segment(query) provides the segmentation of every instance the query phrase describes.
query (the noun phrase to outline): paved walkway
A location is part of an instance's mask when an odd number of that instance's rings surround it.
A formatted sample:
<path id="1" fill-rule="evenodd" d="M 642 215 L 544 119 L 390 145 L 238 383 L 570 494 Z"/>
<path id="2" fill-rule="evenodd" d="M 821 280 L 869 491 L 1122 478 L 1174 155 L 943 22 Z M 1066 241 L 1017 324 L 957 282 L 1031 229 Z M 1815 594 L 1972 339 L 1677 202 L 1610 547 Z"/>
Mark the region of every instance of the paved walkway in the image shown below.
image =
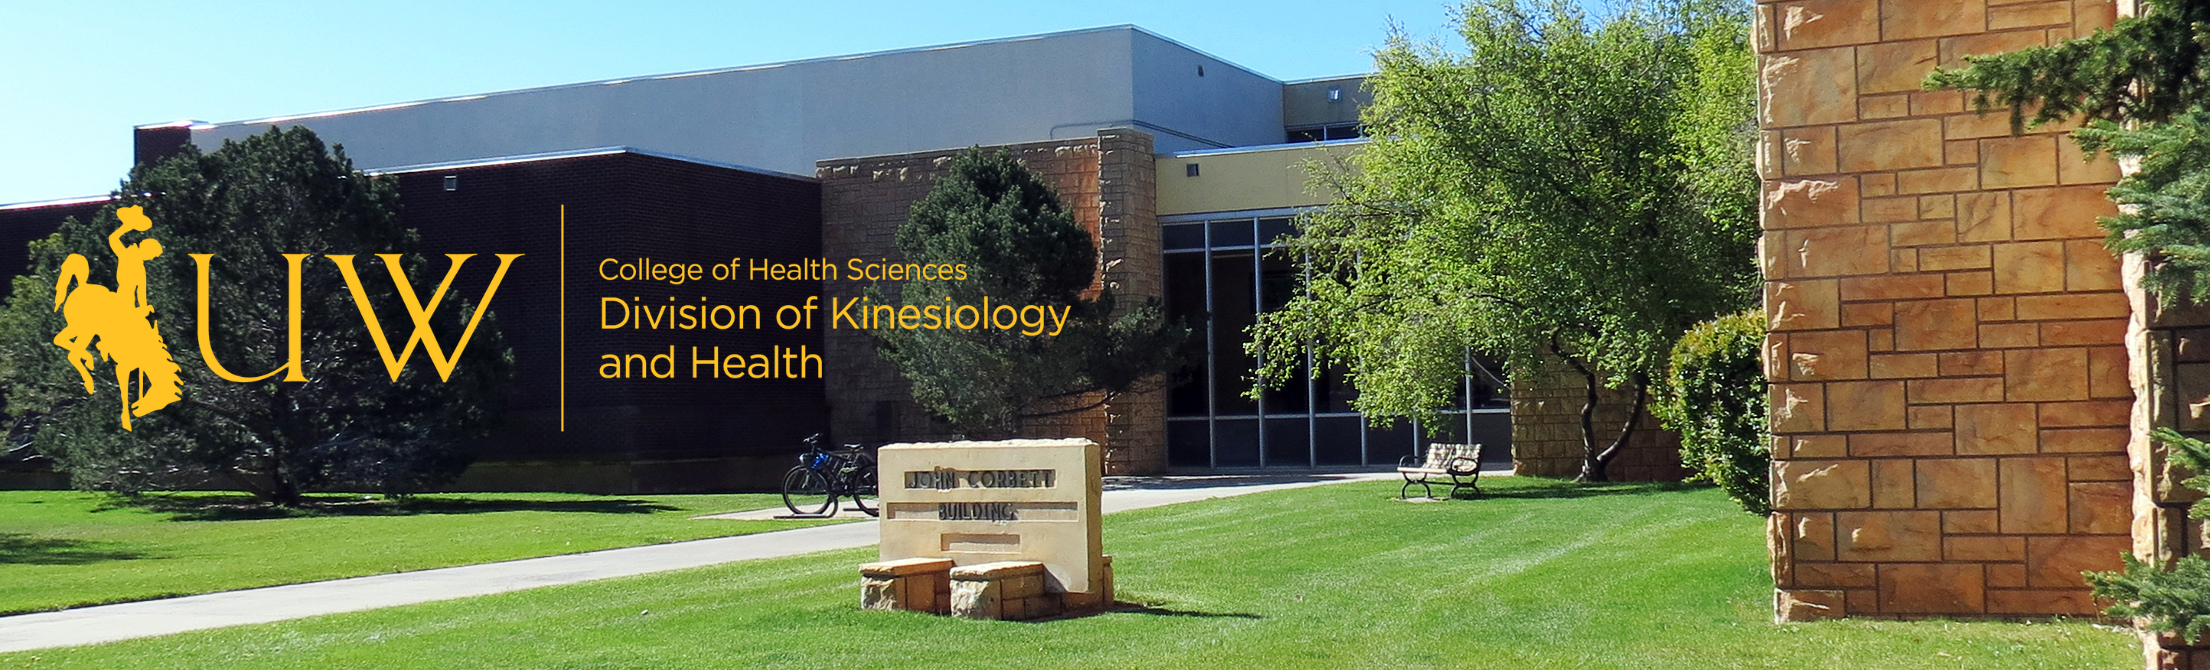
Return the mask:
<path id="1" fill-rule="evenodd" d="M 869 546 L 880 540 L 876 522 L 868 521 L 466 566 L 280 586 L 5 617 L 0 617 L 0 653 L 108 642 L 229 626 L 261 623 L 467 597 L 740 561 Z M 1110 478 L 1102 499 L 1103 512 L 1109 513 L 1207 499 L 1344 482 L 1391 478 L 1393 473 L 1285 474 Z M 781 509 L 718 516 L 734 517 L 773 516 Z"/>

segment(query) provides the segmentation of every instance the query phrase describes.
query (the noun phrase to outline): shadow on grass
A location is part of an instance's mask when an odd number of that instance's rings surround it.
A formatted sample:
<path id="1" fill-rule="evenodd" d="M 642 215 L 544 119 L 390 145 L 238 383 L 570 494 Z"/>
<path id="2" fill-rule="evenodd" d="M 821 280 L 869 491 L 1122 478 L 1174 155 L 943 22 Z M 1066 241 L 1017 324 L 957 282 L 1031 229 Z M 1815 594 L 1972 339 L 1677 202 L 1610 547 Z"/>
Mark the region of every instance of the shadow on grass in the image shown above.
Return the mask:
<path id="1" fill-rule="evenodd" d="M 145 556 L 139 552 L 101 548 L 99 544 L 71 539 L 38 537 L 19 533 L 0 533 L 0 564 L 67 565 L 84 565 L 96 563 L 139 559 Z"/>
<path id="2" fill-rule="evenodd" d="M 309 495 L 299 507 L 288 508 L 272 505 L 243 494 L 179 494 L 118 497 L 103 505 L 101 509 L 132 508 L 167 514 L 172 521 L 219 521 L 341 516 L 408 516 L 430 514 L 472 514 L 521 511 L 603 514 L 648 514 L 680 509 L 669 505 L 634 499 L 570 500 L 532 500 L 489 498 L 396 498 L 353 495 Z"/>
<path id="3" fill-rule="evenodd" d="M 1119 613 L 1177 617 L 1211 618 L 1265 619 L 1261 615 L 1246 613 L 1219 613 L 1173 609 L 1159 606 L 1130 603 L 1122 603 L 1110 613 Z"/>
<path id="4" fill-rule="evenodd" d="M 1477 494 L 1469 490 L 1460 492 L 1451 499 L 1458 500 L 1507 499 L 1568 499 L 1604 496 L 1648 494 L 1709 488 L 1708 485 L 1677 482 L 1615 482 L 1580 484 L 1564 481 L 1545 481 L 1531 486 L 1484 486 L 1483 491 Z"/>

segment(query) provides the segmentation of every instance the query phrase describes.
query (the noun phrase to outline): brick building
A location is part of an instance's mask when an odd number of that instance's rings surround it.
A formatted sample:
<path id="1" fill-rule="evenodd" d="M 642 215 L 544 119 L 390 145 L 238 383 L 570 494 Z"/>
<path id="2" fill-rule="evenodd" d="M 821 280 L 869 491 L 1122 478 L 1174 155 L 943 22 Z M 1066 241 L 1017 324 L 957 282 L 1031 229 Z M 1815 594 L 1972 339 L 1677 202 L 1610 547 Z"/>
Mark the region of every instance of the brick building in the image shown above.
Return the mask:
<path id="1" fill-rule="evenodd" d="M 422 231 L 426 253 L 477 251 L 492 240 L 529 247 L 497 306 L 516 353 L 518 374 L 508 425 L 490 439 L 461 486 L 619 492 L 770 488 L 802 435 L 826 431 L 832 440 L 870 442 L 947 437 L 950 432 L 912 401 L 904 381 L 873 353 L 871 338 L 849 329 L 713 335 L 628 330 L 603 333 L 594 321 L 602 297 L 765 305 L 857 296 L 871 282 L 608 284 L 593 269 L 604 258 L 669 262 L 898 260 L 894 232 L 955 151 L 971 145 L 1003 147 L 1048 178 L 1100 246 L 1102 275 L 1130 305 L 1156 299 L 1204 340 L 1205 364 L 1152 392 L 1123 395 L 1107 407 L 1030 430 L 1087 436 L 1106 444 L 1111 471 L 1388 465 L 1430 439 L 1484 441 L 1494 467 L 1506 467 L 1514 430 L 1500 368 L 1469 356 L 1460 404 L 1435 425 L 1378 425 L 1352 410 L 1341 370 L 1312 371 L 1258 399 L 1242 396 L 1256 362 L 1242 350 L 1252 320 L 1295 288 L 1291 262 L 1272 253 L 1295 213 L 1327 201 L 1306 191 L 1305 160 L 1337 160 L 1359 148 L 1360 76 L 1281 82 L 1134 27 L 1120 26 L 1030 37 L 560 86 L 223 123 L 175 122 L 136 128 L 136 161 L 145 162 L 284 126 L 308 126 L 367 171 L 400 177 L 404 223 Z M 596 373 L 602 351 L 689 352 L 690 345 L 719 345 L 729 351 L 801 345 L 822 353 L 823 378 L 789 383 L 688 379 L 601 379 Z M 108 204 L 97 197 L 0 206 L 0 275 L 23 272 L 22 243 Z M 52 485 L 52 477 L 0 463 L 0 485 Z M 1570 416 L 1576 408 L 1538 402 L 1529 412 Z"/>

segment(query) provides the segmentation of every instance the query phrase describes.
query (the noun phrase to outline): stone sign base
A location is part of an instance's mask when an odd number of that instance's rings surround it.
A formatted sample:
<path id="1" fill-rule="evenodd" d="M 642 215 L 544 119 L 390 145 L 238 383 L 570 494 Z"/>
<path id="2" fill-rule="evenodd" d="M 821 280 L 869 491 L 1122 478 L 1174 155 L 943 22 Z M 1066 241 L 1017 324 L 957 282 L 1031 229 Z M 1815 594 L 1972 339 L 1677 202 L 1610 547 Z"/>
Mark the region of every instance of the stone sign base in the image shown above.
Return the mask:
<path id="1" fill-rule="evenodd" d="M 917 558 L 862 564 L 862 608 L 872 610 L 904 610 L 975 619 L 1008 620 L 1030 620 L 1070 614 L 1077 615 L 1098 612 L 1114 603 L 1111 557 L 1106 555 L 1103 577 L 1092 592 L 1054 592 L 1047 589 L 1044 563 L 1033 561 L 1004 561 L 956 567 L 951 559 Z"/>

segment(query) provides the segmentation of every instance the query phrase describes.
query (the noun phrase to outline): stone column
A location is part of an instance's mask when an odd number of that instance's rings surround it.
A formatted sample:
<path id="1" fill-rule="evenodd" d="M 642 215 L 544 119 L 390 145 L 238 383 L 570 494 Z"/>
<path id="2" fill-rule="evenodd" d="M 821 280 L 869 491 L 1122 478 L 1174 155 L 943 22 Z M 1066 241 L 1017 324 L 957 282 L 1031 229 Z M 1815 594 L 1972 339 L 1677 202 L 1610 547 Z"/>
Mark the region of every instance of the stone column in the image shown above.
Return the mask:
<path id="1" fill-rule="evenodd" d="M 1100 281 L 1114 289 L 1121 311 L 1157 300 L 1163 310 L 1164 287 L 1160 232 L 1156 214 L 1156 170 L 1152 136 L 1133 129 L 1112 128 L 1099 131 L 1098 179 L 1100 195 L 1099 249 L 1105 264 Z M 1154 388 L 1123 394 L 1107 407 L 1106 472 L 1116 475 L 1159 473 L 1166 469 L 1164 379 Z"/>
<path id="2" fill-rule="evenodd" d="M 1920 83 L 1934 67 L 1961 65 L 1965 56 L 2043 45 L 2112 24 L 2116 12 L 2110 0 L 2007 2 L 1998 0 L 1759 0 L 1754 39 L 1760 54 L 1760 173 L 1764 180 L 1762 262 L 1766 277 L 1766 374 L 1771 383 L 1775 509 L 1769 524 L 1778 619 L 1848 616 L 2018 616 L 2095 613 L 2079 571 L 2114 568 L 2129 545 L 2132 485 L 2126 455 L 2132 398 L 2124 340 L 2129 312 L 2117 261 L 2103 247 L 2095 218 L 2115 211 L 2101 193 L 2119 174 L 2109 161 L 2086 162 L 2060 126 L 2012 134 L 2007 111 L 1976 115 L 1960 93 L 1923 91 Z"/>

